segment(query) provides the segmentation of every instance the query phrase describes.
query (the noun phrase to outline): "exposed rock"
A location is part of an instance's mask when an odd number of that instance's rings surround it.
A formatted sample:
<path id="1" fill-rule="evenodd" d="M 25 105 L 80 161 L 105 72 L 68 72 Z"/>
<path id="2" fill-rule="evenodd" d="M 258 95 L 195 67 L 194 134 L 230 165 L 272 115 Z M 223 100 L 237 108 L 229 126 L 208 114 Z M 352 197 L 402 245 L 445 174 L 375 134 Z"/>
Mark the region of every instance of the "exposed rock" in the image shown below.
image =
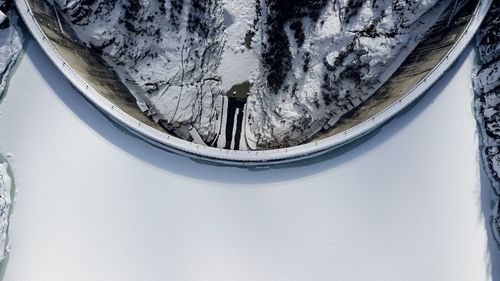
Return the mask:
<path id="1" fill-rule="evenodd" d="M 474 77 L 474 87 L 476 95 L 476 116 L 481 132 L 481 142 L 483 163 L 487 174 L 495 190 L 496 196 L 500 195 L 500 42 L 500 3 L 494 2 L 477 36 L 478 70 Z M 492 231 L 500 243 L 500 199 L 497 197 L 497 202 L 494 208 L 492 218 Z"/>
<path id="2" fill-rule="evenodd" d="M 355 0 L 335 1 L 287 1 L 267 0 L 268 12 L 262 23 L 265 32 L 263 41 L 262 66 L 263 71 L 255 83 L 249 98 L 249 124 L 252 137 L 259 147 L 277 147 L 290 146 L 302 143 L 324 128 L 334 126 L 340 117 L 354 109 L 374 93 L 396 70 L 402 61 L 417 44 L 421 37 L 448 5 L 451 1 L 359 1 Z"/>
<path id="3" fill-rule="evenodd" d="M 10 72 L 14 64 L 22 49 L 22 37 L 21 32 L 17 24 L 18 20 L 18 16 L 16 11 L 13 6 L 13 2 L 9 0 L 6 1 L 0 0 L 0 97 L 4 92 L 6 87 Z M 7 245 L 7 240 L 10 210 L 12 202 L 11 193 L 12 184 L 11 179 L 7 171 L 8 165 L 0 155 L 0 262 L 6 257 Z"/>
<path id="4" fill-rule="evenodd" d="M 8 164 L 0 159 L 0 262 L 6 257 L 6 252 L 8 245 L 7 237 L 8 233 L 9 218 L 10 210 L 12 202 L 11 195 L 12 182 L 10 177 L 7 171 Z"/>
<path id="5" fill-rule="evenodd" d="M 59 6 L 65 19 L 69 21 L 80 40 L 98 52 L 118 73 L 122 80 L 136 98 L 139 105 L 150 117 L 183 138 L 189 138 L 187 132 L 194 126 L 206 143 L 215 140 L 219 125 L 216 120 L 220 112 L 220 80 L 216 74 L 223 48 L 223 10 L 221 0 L 164 0 L 160 1 L 150 0 L 71 0 L 55 0 L 55 5 Z"/>
<path id="6" fill-rule="evenodd" d="M 225 129 L 221 127 L 221 96 L 234 85 L 249 82 L 251 86 L 245 109 L 245 137 L 253 144 L 252 148 L 263 149 L 291 146 L 304 142 L 323 129 L 334 126 L 341 117 L 352 111 L 372 95 L 396 70 L 417 44 L 426 30 L 432 26 L 451 1 L 425 0 L 385 0 L 369 1 L 347 0 L 119 0 L 47 0 L 52 2 L 80 40 L 99 54 L 116 70 L 124 83 L 136 98 L 139 105 L 146 114 L 182 138 L 190 139 L 189 131 L 195 128 L 205 143 L 212 144 Z"/>
<path id="7" fill-rule="evenodd" d="M 17 25 L 18 17 L 17 13 L 13 7 L 12 1 L 8 0 L 9 1 L 0 0 L 0 97 L 5 90 L 10 71 L 22 49 L 22 37 L 21 32 Z"/>

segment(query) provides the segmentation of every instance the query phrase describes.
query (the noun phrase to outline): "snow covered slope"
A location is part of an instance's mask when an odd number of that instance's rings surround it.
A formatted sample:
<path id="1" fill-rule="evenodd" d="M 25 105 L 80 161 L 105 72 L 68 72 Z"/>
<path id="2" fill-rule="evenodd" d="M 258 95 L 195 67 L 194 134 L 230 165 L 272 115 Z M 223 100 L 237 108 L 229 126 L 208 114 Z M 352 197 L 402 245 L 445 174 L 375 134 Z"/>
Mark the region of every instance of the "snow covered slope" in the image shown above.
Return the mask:
<path id="1" fill-rule="evenodd" d="M 371 95 L 392 75 L 418 42 L 421 37 L 448 5 L 451 1 L 319 1 L 294 1 L 286 6 L 287 1 L 270 1 L 269 11 L 262 23 L 265 32 L 263 41 L 267 42 L 262 53 L 263 70 L 256 82 L 249 99 L 249 124 L 258 146 L 275 147 L 295 145 L 305 141 L 326 126 L 334 126 L 340 117 L 357 107 Z"/>
<path id="2" fill-rule="evenodd" d="M 104 59 L 117 71 L 122 80 L 136 98 L 139 105 L 150 117 L 183 138 L 189 138 L 187 132 L 193 125 L 207 143 L 213 141 L 218 131 L 218 124 L 215 120 L 220 113 L 220 84 L 217 73 L 223 47 L 223 10 L 220 1 L 193 0 L 187 4 L 182 1 L 111 1 L 107 0 L 85 1 L 56 0 L 55 5 L 60 6 L 64 16 L 69 22 L 80 39 L 101 54 Z"/>
<path id="3" fill-rule="evenodd" d="M 13 7 L 12 1 L 8 0 L 6 1 L 0 0 L 0 97 L 3 93 L 7 85 L 7 81 L 11 67 L 13 66 L 17 57 L 22 49 L 22 36 L 20 31 L 17 26 L 18 15 Z"/>
<path id="4" fill-rule="evenodd" d="M 263 149 L 289 146 L 302 143 L 324 128 L 335 126 L 340 117 L 353 110 L 374 93 L 396 70 L 452 0 L 420 0 L 384 0 L 370 1 L 348 0 L 337 1 L 319 0 L 209 0 L 46 0 L 53 4 L 62 27 L 67 22 L 78 39 L 93 49 L 114 68 L 146 114 L 180 137 L 186 139 L 193 139 L 192 129 L 208 144 L 213 144 L 226 128 L 221 128 L 223 95 L 234 95 L 246 101 L 245 124 L 245 137 L 253 148 Z"/>
<path id="5" fill-rule="evenodd" d="M 12 201 L 11 198 L 11 179 L 7 171 L 8 165 L 7 163 L 2 161 L 0 156 L 0 262 L 4 259 L 6 255 L 7 243 L 7 235 L 9 220 L 10 209 Z"/>
<path id="6" fill-rule="evenodd" d="M 22 49 L 22 37 L 21 32 L 17 25 L 18 16 L 11 1 L 0 0 L 0 98 L 7 87 L 7 81 L 9 77 L 10 71 Z M 0 262 L 6 257 L 7 241 L 7 234 L 9 222 L 9 212 L 11 205 L 11 179 L 7 171 L 8 165 L 0 155 Z"/>
<path id="7" fill-rule="evenodd" d="M 478 34 L 478 70 L 474 78 L 474 86 L 477 97 L 476 102 L 476 116 L 480 127 L 482 140 L 483 152 L 483 160 L 486 171 L 495 189 L 497 195 L 500 195 L 500 42 L 500 3 L 494 2 Z M 493 216 L 493 231 L 500 243 L 500 200 L 497 200 Z"/>

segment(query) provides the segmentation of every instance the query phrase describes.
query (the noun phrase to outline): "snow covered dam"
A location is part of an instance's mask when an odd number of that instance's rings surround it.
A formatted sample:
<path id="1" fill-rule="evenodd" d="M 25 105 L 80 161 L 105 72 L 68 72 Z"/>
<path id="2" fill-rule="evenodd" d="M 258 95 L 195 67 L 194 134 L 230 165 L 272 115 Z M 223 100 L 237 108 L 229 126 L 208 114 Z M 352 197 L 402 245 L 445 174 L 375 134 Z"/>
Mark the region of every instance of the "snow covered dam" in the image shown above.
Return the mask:
<path id="1" fill-rule="evenodd" d="M 84 96 L 104 113 L 136 135 L 156 146 L 195 158 L 236 165 L 255 165 L 289 162 L 319 155 L 366 135 L 386 122 L 422 96 L 451 66 L 474 36 L 491 4 L 492 0 L 366 1 L 202 0 L 183 1 L 169 0 L 147 2 L 118 0 L 74 1 L 52 0 L 15 0 L 18 9 L 32 35 L 57 67 Z"/>

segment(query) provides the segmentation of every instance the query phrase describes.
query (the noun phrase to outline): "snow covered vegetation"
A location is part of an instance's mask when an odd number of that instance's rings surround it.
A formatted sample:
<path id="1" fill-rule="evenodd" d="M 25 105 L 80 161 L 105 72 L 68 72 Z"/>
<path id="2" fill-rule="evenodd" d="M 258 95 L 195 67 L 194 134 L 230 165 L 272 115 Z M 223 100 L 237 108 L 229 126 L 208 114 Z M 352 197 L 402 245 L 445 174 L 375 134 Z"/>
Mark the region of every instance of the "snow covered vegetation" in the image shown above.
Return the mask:
<path id="1" fill-rule="evenodd" d="M 13 2 L 8 0 L 0 0 L 0 97 L 5 90 L 10 70 L 14 64 L 17 57 L 22 49 L 22 39 L 21 32 L 17 25 L 18 16 L 13 6 Z"/>
<path id="2" fill-rule="evenodd" d="M 9 218 L 11 203 L 11 192 L 12 184 L 11 179 L 7 171 L 8 165 L 7 163 L 2 161 L 0 157 L 0 262 L 4 259 L 6 255 L 5 252 L 7 248 L 7 240 L 8 222 Z"/>
<path id="3" fill-rule="evenodd" d="M 476 116 L 480 127 L 482 140 L 483 161 L 487 173 L 494 187 L 496 194 L 500 196 L 500 4 L 497 0 L 492 6 L 477 36 L 478 68 L 477 72 L 474 77 L 474 86 L 476 94 Z M 500 200 L 497 200 L 493 215 L 492 226 L 498 242 L 500 243 Z"/>
<path id="4" fill-rule="evenodd" d="M 8 1 L 0 0 L 0 97 L 2 96 L 7 86 L 7 82 L 9 77 L 10 71 L 22 49 L 22 37 L 21 32 L 17 25 L 18 17 L 13 5 L 13 1 Z M 8 165 L 0 155 L 0 263 L 6 257 L 7 243 L 7 236 L 9 221 L 9 217 L 11 205 L 11 179 L 7 171 Z"/>
<path id="5" fill-rule="evenodd" d="M 343 116 L 352 112 L 367 100 L 392 76 L 446 9 L 460 9 L 460 5 L 469 1 L 435 0 L 290 0 L 44 0 L 56 11 L 54 15 L 61 30 L 94 51 L 113 69 L 130 92 L 143 112 L 169 132 L 184 139 L 232 149 L 266 149 L 292 146 L 306 142 L 323 130 L 334 127 Z"/>
<path id="6" fill-rule="evenodd" d="M 209 142 L 215 138 L 218 131 L 218 124 L 215 120 L 220 111 L 220 99 L 221 89 L 217 71 L 223 48 L 224 21 L 222 5 L 215 1 L 195 0 L 188 6 L 182 1 L 114 1 L 107 0 L 87 1 L 75 1 L 57 0 L 54 4 L 60 6 L 63 13 L 80 39 L 97 52 L 115 69 L 124 83 L 135 97 L 139 106 L 149 116 L 183 138 L 187 138 L 186 132 L 194 125 L 205 141 Z"/>
<path id="7" fill-rule="evenodd" d="M 0 0 L 0 86 L 0 96 L 4 93 L 11 68 L 22 49 L 22 39 L 21 32 L 17 25 L 18 16 L 13 6 L 13 1 L 8 1 Z M 7 242 L 7 235 L 11 202 L 11 179 L 7 171 L 8 165 L 0 155 L 0 262 L 6 257 Z"/>
<path id="8" fill-rule="evenodd" d="M 250 130 L 254 135 L 259 146 L 270 147 L 290 146 L 304 142 L 326 126 L 334 126 L 338 119 L 358 106 L 375 92 L 394 72 L 416 45 L 422 35 L 435 21 L 450 1 L 323 1 L 268 1 L 267 14 L 262 21 L 263 31 L 262 70 L 256 80 L 249 99 Z"/>

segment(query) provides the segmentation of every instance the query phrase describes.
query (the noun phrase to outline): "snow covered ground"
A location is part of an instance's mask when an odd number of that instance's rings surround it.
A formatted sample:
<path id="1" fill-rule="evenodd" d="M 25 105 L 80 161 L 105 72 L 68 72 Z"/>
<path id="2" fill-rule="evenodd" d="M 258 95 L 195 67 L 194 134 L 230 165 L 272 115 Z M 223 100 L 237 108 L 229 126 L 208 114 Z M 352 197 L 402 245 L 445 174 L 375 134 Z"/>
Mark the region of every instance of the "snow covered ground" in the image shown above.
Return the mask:
<path id="1" fill-rule="evenodd" d="M 208 144 L 225 143 L 218 138 L 227 130 L 221 125 L 223 118 L 223 95 L 230 97 L 236 95 L 248 101 L 245 111 L 244 125 L 238 124 L 238 128 L 244 127 L 242 138 L 247 140 L 249 147 L 256 149 L 283 148 L 303 143 L 323 129 L 333 127 L 341 117 L 354 110 L 374 93 L 397 69 L 446 9 L 460 9 L 462 1 L 419 0 L 415 1 L 325 1 L 240 0 L 188 1 L 171 0 L 155 1 L 84 1 L 48 0 L 48 10 L 59 10 L 54 15 L 62 32 L 77 38 L 103 58 L 117 73 L 147 115 L 180 138 Z"/>
<path id="2" fill-rule="evenodd" d="M 322 3 L 322 8 L 317 11 L 305 12 L 301 1 L 291 1 L 296 4 L 286 5 L 287 1 L 268 1 L 278 3 L 274 9 L 270 9 L 266 19 L 262 21 L 263 37 L 267 45 L 263 50 L 261 72 L 255 83 L 249 98 L 249 137 L 260 147 L 272 148 L 297 145 L 306 141 L 324 128 L 334 126 L 341 117 L 354 109 L 376 92 L 397 69 L 452 1 L 314 1 L 310 3 Z M 286 12 L 296 10 L 301 12 Z"/>
<path id="3" fill-rule="evenodd" d="M 8 242 L 7 238 L 8 234 L 9 222 L 10 211 L 12 202 L 12 196 L 11 192 L 12 188 L 12 182 L 11 175 L 9 175 L 8 170 L 9 165 L 4 158 L 0 155 L 0 262 L 3 262 L 6 257 L 8 250 Z"/>
<path id="4" fill-rule="evenodd" d="M 22 49 L 22 38 L 20 30 L 17 24 L 18 16 L 13 7 L 13 2 L 0 0 L 0 103 L 6 88 L 11 70 L 15 63 L 18 56 Z M 0 154 L 0 263 L 6 258 L 7 239 L 9 224 L 9 219 L 11 204 L 11 180 L 10 176 L 7 172 L 8 164 Z"/>
<path id="5" fill-rule="evenodd" d="M 135 97 L 139 106 L 150 117 L 183 139 L 190 139 L 189 131 L 194 127 L 206 143 L 213 143 L 219 131 L 219 121 L 222 90 L 218 70 L 224 46 L 224 20 L 222 4 L 218 1 L 193 0 L 186 3 L 182 1 L 74 1 L 56 0 L 52 2 L 60 8 L 59 18 L 64 29 L 64 18 L 69 24 L 68 34 L 77 33 L 76 37 L 101 55 L 118 74 L 123 82 Z"/>
<path id="6" fill-rule="evenodd" d="M 17 27 L 18 16 L 16 12 L 13 8 L 13 2 L 11 1 L 0 0 L 0 98 L 1 98 L 7 86 L 7 81 L 9 77 L 9 73 L 22 49 L 22 36 L 18 26 Z"/>
<path id="7" fill-rule="evenodd" d="M 499 111 L 500 99 L 500 3 L 495 2 L 491 8 L 477 36 L 477 43 L 478 59 L 477 72 L 474 77 L 474 83 L 476 94 L 476 115 L 481 132 L 482 150 L 483 160 L 487 174 L 495 189 L 497 196 L 500 196 L 500 111 Z M 500 248 L 500 199 L 496 197 L 496 201 L 492 207 L 492 228 L 497 238 L 498 244 Z"/>
<path id="8" fill-rule="evenodd" d="M 491 196 L 491 187 L 480 184 L 480 171 L 478 143 L 471 104 L 473 98 L 470 76 L 474 58 L 471 51 L 421 100 L 405 114 L 392 121 L 371 137 L 346 149 L 306 162 L 260 170 L 249 170 L 208 165 L 160 150 L 128 134 L 107 119 L 70 86 L 35 43 L 31 42 L 11 82 L 10 89 L 0 108 L 0 146 L 14 155 L 11 162 L 19 192 L 10 230 L 12 249 L 4 280 L 14 281 L 91 280 L 252 280 L 341 280 L 345 281 L 374 280 L 394 281 L 449 280 L 457 281 L 496 280 L 500 278 L 499 259 L 496 248 L 490 244 L 485 215 Z"/>

